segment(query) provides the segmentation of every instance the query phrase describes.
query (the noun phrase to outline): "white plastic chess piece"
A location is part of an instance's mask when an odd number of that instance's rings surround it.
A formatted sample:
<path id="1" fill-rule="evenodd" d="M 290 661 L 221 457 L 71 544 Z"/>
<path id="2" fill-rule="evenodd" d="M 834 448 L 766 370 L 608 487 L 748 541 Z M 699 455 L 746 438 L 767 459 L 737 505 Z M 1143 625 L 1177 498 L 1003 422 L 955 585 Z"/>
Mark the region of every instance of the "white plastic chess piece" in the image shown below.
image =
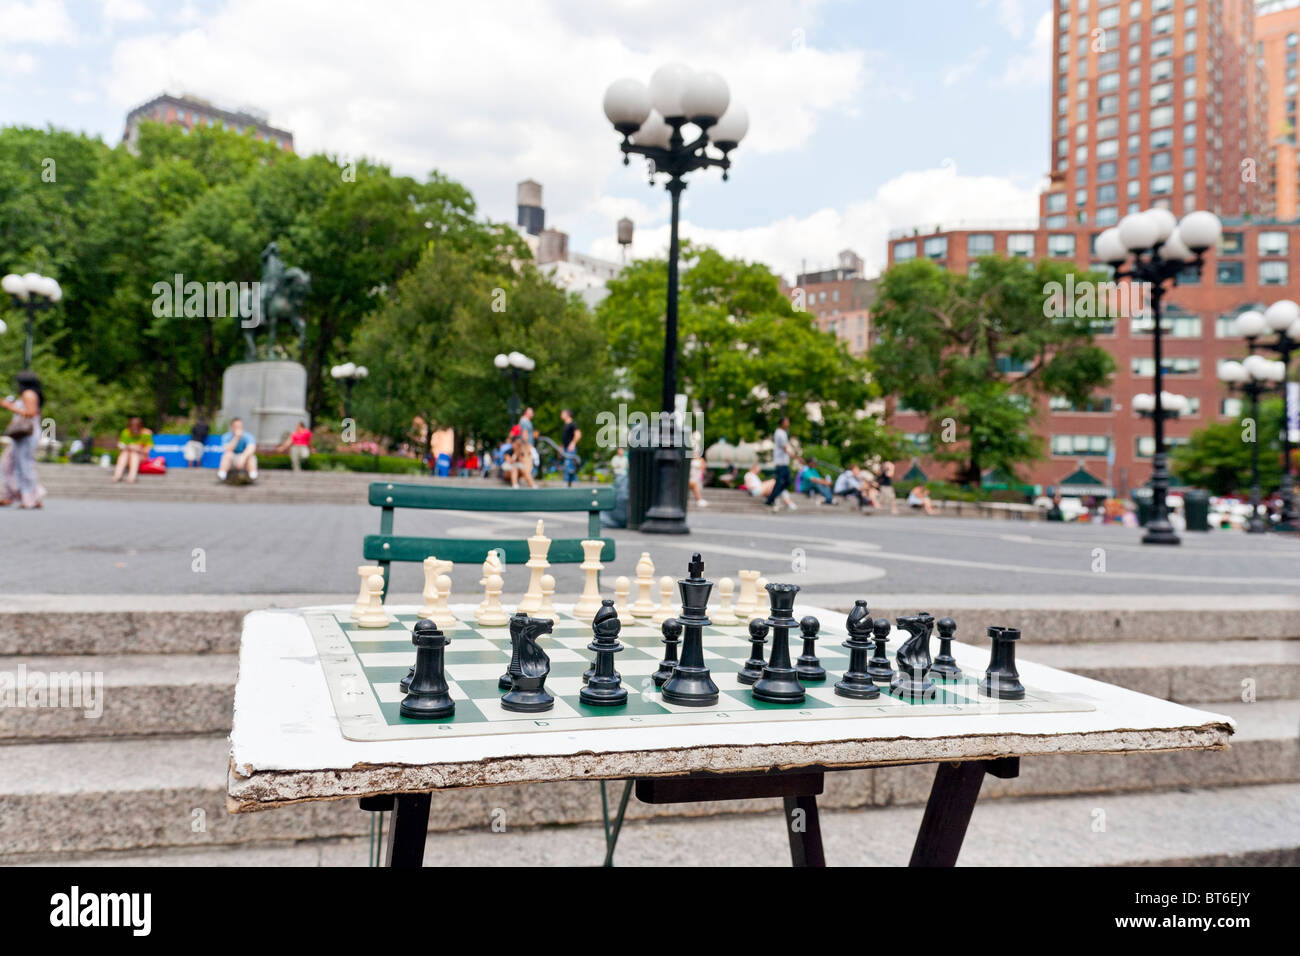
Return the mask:
<path id="1" fill-rule="evenodd" d="M 719 626 L 729 626 L 743 623 L 733 610 L 732 603 L 735 585 L 732 579 L 725 577 L 718 581 L 719 607 L 708 614 L 712 623 Z"/>
<path id="2" fill-rule="evenodd" d="M 382 602 L 384 583 L 382 574 L 373 574 L 367 580 L 368 601 L 365 608 L 357 621 L 358 626 L 364 628 L 387 628 L 390 622 Z"/>
<path id="3" fill-rule="evenodd" d="M 628 599 L 631 587 L 631 580 L 625 576 L 616 577 L 614 588 L 614 606 L 620 622 L 623 626 L 629 626 L 636 623 L 635 619 L 628 608 Z"/>
<path id="4" fill-rule="evenodd" d="M 460 627 L 460 623 L 448 606 L 448 602 L 452 585 L 451 577 L 446 573 L 437 575 L 435 583 L 437 597 L 433 607 L 433 612 L 430 617 L 442 631 L 446 632 Z M 446 562 L 449 566 L 452 562 Z"/>
<path id="5" fill-rule="evenodd" d="M 489 607 L 490 597 L 486 591 L 487 581 L 493 574 L 502 575 L 503 567 L 495 551 L 489 551 L 481 567 L 482 577 L 478 583 L 485 588 L 484 596 L 476 611 L 475 618 L 477 622 L 479 614 L 485 612 Z"/>
<path id="6" fill-rule="evenodd" d="M 669 576 L 662 576 L 659 581 L 661 601 L 659 605 L 652 614 L 651 622 L 656 625 L 661 624 L 670 618 L 677 616 L 679 612 L 677 606 L 672 602 L 674 580 Z"/>
<path id="7" fill-rule="evenodd" d="M 543 534 L 544 522 L 540 518 L 537 522 L 535 534 L 527 539 L 530 557 L 526 564 L 530 571 L 530 577 L 527 591 L 517 606 L 517 610 L 530 614 L 537 609 L 541 601 L 540 579 L 550 565 L 547 559 L 551 542 L 550 538 Z"/>
<path id="8" fill-rule="evenodd" d="M 439 575 L 449 574 L 453 566 L 452 562 L 443 560 L 430 556 L 422 562 L 425 583 L 422 594 L 424 604 L 417 613 L 420 618 L 432 618 L 438 599 L 438 594 L 436 581 Z"/>
<path id="9" fill-rule="evenodd" d="M 556 617 L 556 612 L 551 602 L 555 591 L 556 583 L 554 577 L 548 574 L 543 574 L 540 580 L 541 602 L 538 608 L 531 616 L 554 621 Z"/>
<path id="10" fill-rule="evenodd" d="M 573 609 L 573 616 L 585 622 L 590 623 L 601 606 L 601 597 L 599 589 L 598 576 L 604 565 L 599 561 L 604 542 L 598 538 L 580 541 L 584 554 L 584 560 L 580 566 L 586 575 L 583 591 Z"/>
<path id="11" fill-rule="evenodd" d="M 649 617 L 653 614 L 655 607 L 652 597 L 654 581 L 654 565 L 648 552 L 643 552 L 636 565 L 636 578 L 637 596 L 630 608 L 631 614 L 635 617 Z"/>
<path id="12" fill-rule="evenodd" d="M 368 578 L 375 574 L 382 574 L 382 570 L 379 566 L 369 565 L 358 566 L 357 571 L 360 577 L 358 596 L 350 613 L 351 620 L 357 621 L 368 605 Z"/>
<path id="13" fill-rule="evenodd" d="M 489 627 L 506 626 L 509 622 L 509 616 L 501 605 L 500 597 L 504 587 L 503 579 L 501 575 L 493 573 L 488 575 L 485 580 L 486 600 L 486 607 L 482 607 L 475 613 L 475 620 L 480 626 Z"/>
<path id="14" fill-rule="evenodd" d="M 759 610 L 756 587 L 760 572 L 753 570 L 740 570 L 738 574 L 740 579 L 740 591 L 735 607 L 735 613 L 741 620 L 746 622 L 756 616 Z"/>

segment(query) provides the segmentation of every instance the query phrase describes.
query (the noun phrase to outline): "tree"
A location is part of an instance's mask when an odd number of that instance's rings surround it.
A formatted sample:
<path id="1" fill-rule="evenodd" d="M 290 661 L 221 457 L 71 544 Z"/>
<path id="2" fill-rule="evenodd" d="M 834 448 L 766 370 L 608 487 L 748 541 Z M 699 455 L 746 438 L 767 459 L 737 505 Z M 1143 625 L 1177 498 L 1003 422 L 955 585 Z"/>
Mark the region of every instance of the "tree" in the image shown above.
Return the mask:
<path id="1" fill-rule="evenodd" d="M 1207 489 L 1212 494 L 1250 493 L 1252 442 L 1258 442 L 1260 483 L 1263 495 L 1270 494 L 1281 485 L 1281 437 L 1284 413 L 1281 399 L 1270 399 L 1260 403 L 1258 423 L 1250 423 L 1246 408 L 1236 422 L 1217 422 L 1192 433 L 1187 443 L 1172 449 L 1171 468 L 1183 483 Z"/>
<path id="2" fill-rule="evenodd" d="M 841 449 L 847 457 L 892 454 L 893 442 L 876 418 L 864 410 L 877 391 L 871 383 L 869 363 L 851 355 L 837 338 L 816 328 L 806 313 L 796 311 L 780 289 L 777 278 L 765 265 L 726 258 L 714 249 L 683 243 L 679 295 L 679 388 L 703 414 L 706 445 L 723 436 L 734 442 L 770 435 L 783 412 L 790 415 L 793 434 Z M 667 260 L 637 260 L 609 283 L 609 292 L 596 311 L 633 410 L 650 413 L 660 410 L 667 283 Z"/>
<path id="3" fill-rule="evenodd" d="M 925 259 L 896 264 L 882 276 L 873 313 L 876 341 L 871 352 L 882 388 L 926 416 L 935 459 L 962 463 L 961 481 L 978 486 L 983 470 L 994 467 L 1014 477 L 1020 464 L 1042 456 L 1041 440 L 1032 430 L 1038 398 L 1059 395 L 1081 405 L 1099 388 L 1108 385 L 1115 366 L 1109 354 L 1092 343 L 1092 322 L 1105 316 L 1106 302 L 1084 309 L 1064 308 L 1058 290 L 1106 281 L 1099 273 L 1086 273 L 1066 282 L 1074 267 L 1066 263 L 986 256 L 967 274 L 952 273 Z"/>

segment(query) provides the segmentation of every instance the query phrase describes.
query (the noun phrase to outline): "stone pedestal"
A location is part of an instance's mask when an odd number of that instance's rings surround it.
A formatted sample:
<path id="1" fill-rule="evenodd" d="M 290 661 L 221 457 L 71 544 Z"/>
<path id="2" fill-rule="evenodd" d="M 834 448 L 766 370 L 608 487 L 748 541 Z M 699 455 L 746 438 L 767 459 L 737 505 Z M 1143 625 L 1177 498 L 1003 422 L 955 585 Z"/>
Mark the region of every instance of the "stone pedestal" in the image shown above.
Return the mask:
<path id="1" fill-rule="evenodd" d="M 246 431 L 254 435 L 262 448 L 279 444 L 293 431 L 300 420 L 310 426 L 311 422 L 305 407 L 307 384 L 307 370 L 299 363 L 287 361 L 242 362 L 231 366 L 223 374 L 221 421 L 225 429 L 235 417 L 243 419 Z"/>

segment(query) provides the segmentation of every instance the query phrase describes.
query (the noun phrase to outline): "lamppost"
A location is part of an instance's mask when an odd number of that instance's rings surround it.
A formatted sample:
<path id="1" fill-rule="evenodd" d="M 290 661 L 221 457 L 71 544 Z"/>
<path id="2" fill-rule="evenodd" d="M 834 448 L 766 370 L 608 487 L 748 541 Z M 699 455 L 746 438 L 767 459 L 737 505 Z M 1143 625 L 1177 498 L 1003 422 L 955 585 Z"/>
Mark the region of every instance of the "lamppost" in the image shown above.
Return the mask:
<path id="1" fill-rule="evenodd" d="M 52 308 L 62 297 L 61 287 L 55 279 L 34 273 L 20 275 L 12 273 L 4 276 L 0 283 L 0 289 L 9 294 L 15 307 L 23 308 L 26 314 L 26 334 L 23 365 L 24 369 L 30 369 L 32 360 L 35 318 L 37 312 Z"/>
<path id="2" fill-rule="evenodd" d="M 1300 400 L 1295 383 L 1287 383 L 1292 355 L 1300 350 L 1300 305 L 1291 300 L 1284 299 L 1270 305 L 1262 315 L 1256 312 L 1246 312 L 1238 316 L 1233 329 L 1246 340 L 1250 355 L 1242 365 L 1249 365 L 1253 359 L 1268 360 L 1255 354 L 1256 350 L 1276 352 L 1280 357 L 1280 376 L 1271 380 L 1280 386 L 1284 400 L 1284 416 L 1282 433 L 1283 455 L 1283 469 L 1281 485 L 1282 513 L 1280 522 L 1275 526 L 1275 531 L 1300 531 L 1300 516 L 1297 512 L 1295 497 L 1295 485 L 1291 467 L 1292 444 L 1291 439 L 1292 424 L 1300 413 L 1296 407 Z M 1259 336 L 1267 331 L 1276 333 L 1275 341 L 1259 341 Z M 1258 371 L 1265 367 L 1257 361 L 1253 367 Z"/>
<path id="3" fill-rule="evenodd" d="M 1154 208 L 1128 215 L 1115 227 L 1104 230 L 1096 239 L 1095 254 L 1112 266 L 1117 279 L 1126 277 L 1149 286 L 1153 321 L 1154 386 L 1152 407 L 1149 413 L 1153 423 L 1155 445 L 1151 478 L 1153 513 L 1142 541 L 1146 544 L 1176 545 L 1181 542 L 1170 523 L 1166 498 L 1170 481 L 1164 431 L 1165 419 L 1172 417 L 1163 406 L 1162 303 L 1169 282 L 1176 284 L 1178 274 L 1190 266 L 1199 274 L 1203 266 L 1204 253 L 1219 240 L 1222 228 L 1219 218 L 1206 210 L 1188 213 L 1180 222 L 1165 208 Z"/>
<path id="4" fill-rule="evenodd" d="M 536 361 L 517 351 L 507 353 L 500 353 L 495 356 L 494 363 L 497 369 L 509 376 L 511 383 L 511 394 L 508 401 L 507 411 L 512 424 L 518 420 L 522 411 L 522 405 L 518 392 L 518 384 L 521 376 L 535 369 Z"/>
<path id="5" fill-rule="evenodd" d="M 1231 361 L 1223 362 L 1219 369 L 1219 377 L 1231 390 L 1243 392 L 1250 400 L 1250 417 L 1256 428 L 1255 440 L 1251 442 L 1251 516 L 1246 530 L 1251 533 L 1262 533 L 1268 531 L 1269 525 L 1259 514 L 1261 494 L 1259 476 L 1258 405 L 1260 396 L 1274 390 L 1277 383 L 1285 382 L 1286 368 L 1282 362 L 1270 361 L 1262 356 L 1251 354 L 1243 362 Z M 1244 325 L 1252 329 L 1257 318 L 1262 325 L 1263 317 L 1257 312 L 1242 313 L 1238 321 L 1238 330 L 1242 327 L 1241 318 L 1251 316 Z"/>
<path id="6" fill-rule="evenodd" d="M 664 173 L 671 203 L 663 378 L 651 504 L 639 529 L 646 533 L 688 534 L 681 495 L 686 480 L 683 442 L 676 437 L 675 398 L 677 392 L 679 209 L 686 174 L 698 169 L 721 167 L 723 180 L 727 180 L 731 154 L 748 130 L 748 115 L 743 106 L 732 102 L 727 82 L 715 72 L 695 71 L 681 63 L 668 63 L 654 72 L 648 87 L 636 79 L 618 79 L 607 88 L 603 103 L 605 115 L 623 138 L 620 146 L 626 166 L 632 153 L 649 159 L 651 185 L 656 174 Z M 688 123 L 697 127 L 688 142 L 683 130 Z M 720 155 L 707 152 L 711 145 Z"/>
<path id="7" fill-rule="evenodd" d="M 331 377 L 343 383 L 345 390 L 345 418 L 352 419 L 351 406 L 353 388 L 357 382 L 368 377 L 368 368 L 349 362 L 331 367 Z"/>

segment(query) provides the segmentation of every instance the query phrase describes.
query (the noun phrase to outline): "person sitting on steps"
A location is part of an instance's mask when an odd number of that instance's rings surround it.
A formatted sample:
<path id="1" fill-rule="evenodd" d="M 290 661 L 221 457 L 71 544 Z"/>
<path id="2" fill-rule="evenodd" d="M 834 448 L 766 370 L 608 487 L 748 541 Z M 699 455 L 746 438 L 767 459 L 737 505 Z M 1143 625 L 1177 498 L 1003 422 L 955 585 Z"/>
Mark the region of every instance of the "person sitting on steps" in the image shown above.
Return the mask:
<path id="1" fill-rule="evenodd" d="M 227 480 L 228 473 L 233 470 L 246 472 L 249 481 L 256 481 L 258 476 L 258 465 L 256 455 L 256 437 L 245 432 L 242 419 L 236 418 L 230 422 L 230 430 L 221 437 L 222 455 L 218 470 L 218 480 L 223 481 Z"/>
<path id="2" fill-rule="evenodd" d="M 120 433 L 118 443 L 119 454 L 112 480 L 119 483 L 125 474 L 128 483 L 135 483 L 141 463 L 148 460 L 153 443 L 151 430 L 143 427 L 140 416 L 132 416 L 129 420 L 127 427 Z"/>

